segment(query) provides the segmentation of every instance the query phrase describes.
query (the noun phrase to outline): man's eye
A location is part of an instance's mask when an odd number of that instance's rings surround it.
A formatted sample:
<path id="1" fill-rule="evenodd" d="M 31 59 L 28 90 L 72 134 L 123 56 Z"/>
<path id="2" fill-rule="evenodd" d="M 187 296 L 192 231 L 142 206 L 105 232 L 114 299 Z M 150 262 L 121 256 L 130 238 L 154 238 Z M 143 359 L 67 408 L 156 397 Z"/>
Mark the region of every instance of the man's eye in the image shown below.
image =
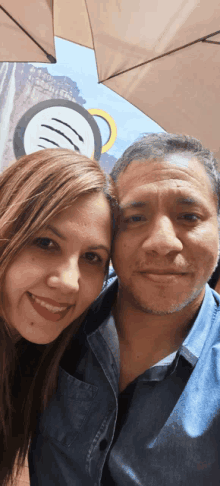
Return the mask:
<path id="1" fill-rule="evenodd" d="M 56 249 L 56 246 L 54 242 L 50 238 L 44 237 L 40 237 L 33 241 L 34 245 L 42 249 L 47 250 L 52 250 Z"/>
<path id="2" fill-rule="evenodd" d="M 84 257 L 88 262 L 92 264 L 103 263 L 103 259 L 98 254 L 91 252 L 86 252 L 84 256 Z"/>
<path id="3" fill-rule="evenodd" d="M 142 215 L 135 215 L 125 218 L 124 222 L 127 224 L 132 223 L 137 223 L 145 221 L 145 217 Z"/>
<path id="4" fill-rule="evenodd" d="M 188 222 L 194 222 L 194 223 L 200 220 L 200 217 L 199 216 L 194 214 L 195 213 L 186 213 L 188 214 L 184 214 L 179 217 L 182 220 L 184 220 Z"/>

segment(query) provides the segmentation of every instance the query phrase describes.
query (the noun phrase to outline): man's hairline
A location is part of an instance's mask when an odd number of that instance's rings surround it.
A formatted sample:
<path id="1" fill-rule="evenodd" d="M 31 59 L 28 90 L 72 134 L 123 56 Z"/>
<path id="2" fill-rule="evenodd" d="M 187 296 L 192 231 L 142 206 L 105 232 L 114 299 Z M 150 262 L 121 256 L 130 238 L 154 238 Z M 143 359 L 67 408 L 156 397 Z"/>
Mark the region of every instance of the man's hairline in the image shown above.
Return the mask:
<path id="1" fill-rule="evenodd" d="M 116 171 L 116 176 L 114 180 L 116 185 L 117 186 L 118 186 L 119 180 L 128 168 L 132 162 L 146 161 L 153 162 L 158 160 L 159 161 L 168 161 L 169 154 L 170 155 L 183 155 L 183 157 L 187 157 L 188 155 L 192 155 L 190 151 L 183 152 L 179 151 L 169 153 L 165 156 L 153 156 L 148 158 L 143 156 L 137 156 L 130 160 L 129 158 L 124 160 L 123 162 L 128 162 L 126 166 L 117 174 L 117 172 Z M 197 156 L 193 154 L 189 160 L 193 159 L 194 158 L 203 166 L 209 179 L 211 183 L 212 191 L 217 197 L 217 209 L 219 204 L 220 205 L 218 201 L 218 195 L 213 183 L 213 181 L 208 172 L 205 163 Z M 220 215 L 220 207 L 219 207 L 218 212 L 219 217 Z M 220 201 L 220 196 L 219 199 Z"/>
<path id="2" fill-rule="evenodd" d="M 165 155 L 157 156 L 152 156 L 148 157 L 143 155 L 138 155 L 131 159 L 130 158 L 122 160 L 124 161 L 122 162 L 127 164 L 126 165 L 123 169 L 118 171 L 118 175 L 116 169 L 115 180 L 116 185 L 117 183 L 119 178 L 128 168 L 132 162 L 146 161 L 153 162 L 159 161 L 163 161 L 167 162 L 169 160 L 169 156 L 172 155 L 180 155 L 191 160 L 194 158 L 203 166 L 206 167 L 204 162 L 195 154 L 193 154 L 189 151 L 184 152 L 180 151 L 175 151 L 177 152 L 171 152 Z M 190 154 L 192 156 L 189 158 Z M 113 170 L 114 172 L 114 166 L 113 168 L 112 172 Z M 206 170 L 207 176 L 208 174 Z"/>

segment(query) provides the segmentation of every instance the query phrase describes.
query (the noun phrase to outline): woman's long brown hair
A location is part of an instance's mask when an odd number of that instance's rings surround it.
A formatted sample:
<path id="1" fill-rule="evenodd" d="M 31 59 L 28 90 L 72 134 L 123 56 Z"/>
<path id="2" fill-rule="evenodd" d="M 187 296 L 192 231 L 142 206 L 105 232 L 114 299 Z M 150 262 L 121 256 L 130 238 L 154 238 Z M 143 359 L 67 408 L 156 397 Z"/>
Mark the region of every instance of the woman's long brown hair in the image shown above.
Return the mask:
<path id="1" fill-rule="evenodd" d="M 70 207 L 77 198 L 82 195 L 95 192 L 103 192 L 109 201 L 113 213 L 116 201 L 113 183 L 100 167 L 97 162 L 70 150 L 64 149 L 47 149 L 23 157 L 16 161 L 1 174 L 0 179 L 0 440 L 2 445 L 0 449 L 0 485 L 12 484 L 23 466 L 30 442 L 35 430 L 37 414 L 43 411 L 52 395 L 56 389 L 57 383 L 59 363 L 65 349 L 82 322 L 84 315 L 72 323 L 52 343 L 45 345 L 39 345 L 27 342 L 23 337 L 16 344 L 4 316 L 4 279 L 8 268 L 14 259 L 34 238 L 37 232 L 53 217 L 66 208 Z"/>

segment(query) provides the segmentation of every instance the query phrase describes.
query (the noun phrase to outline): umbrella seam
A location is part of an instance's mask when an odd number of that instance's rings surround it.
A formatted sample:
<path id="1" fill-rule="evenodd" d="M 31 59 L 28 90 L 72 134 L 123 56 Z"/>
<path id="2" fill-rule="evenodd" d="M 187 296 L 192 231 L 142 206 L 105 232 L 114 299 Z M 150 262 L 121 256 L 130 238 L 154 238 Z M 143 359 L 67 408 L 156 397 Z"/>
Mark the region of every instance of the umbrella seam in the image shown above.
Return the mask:
<path id="1" fill-rule="evenodd" d="M 161 55 L 131 67 L 131 68 L 124 70 L 112 75 L 105 79 L 98 81 L 98 84 L 103 83 L 106 81 L 135 69 L 149 63 L 174 53 L 178 51 L 186 48 L 197 43 L 202 42 L 213 43 L 217 44 L 217 42 L 211 41 L 209 41 L 205 40 L 216 35 L 220 33 L 220 30 L 213 33 L 196 40 L 183 46 L 179 47 Z"/>

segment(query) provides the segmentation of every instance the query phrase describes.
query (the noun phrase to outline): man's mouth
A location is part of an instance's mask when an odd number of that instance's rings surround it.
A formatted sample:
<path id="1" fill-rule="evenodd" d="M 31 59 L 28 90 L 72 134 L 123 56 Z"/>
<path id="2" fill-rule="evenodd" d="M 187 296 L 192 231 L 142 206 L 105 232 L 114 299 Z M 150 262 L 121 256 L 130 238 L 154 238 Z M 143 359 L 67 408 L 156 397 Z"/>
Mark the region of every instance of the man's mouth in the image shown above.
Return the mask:
<path id="1" fill-rule="evenodd" d="M 156 283 L 162 284 L 167 283 L 172 283 L 177 282 L 178 279 L 184 276 L 186 276 L 186 274 L 187 273 L 168 270 L 162 270 L 164 271 L 158 270 L 149 270 L 151 269 L 139 272 L 144 276 L 142 277 L 144 277 Z"/>
<path id="2" fill-rule="evenodd" d="M 42 317 L 48 320 L 55 321 L 62 319 L 65 317 L 71 306 L 72 305 L 53 305 L 38 297 L 34 295 L 29 292 L 27 292 L 27 294 L 31 303 L 33 307 L 38 313 Z"/>

